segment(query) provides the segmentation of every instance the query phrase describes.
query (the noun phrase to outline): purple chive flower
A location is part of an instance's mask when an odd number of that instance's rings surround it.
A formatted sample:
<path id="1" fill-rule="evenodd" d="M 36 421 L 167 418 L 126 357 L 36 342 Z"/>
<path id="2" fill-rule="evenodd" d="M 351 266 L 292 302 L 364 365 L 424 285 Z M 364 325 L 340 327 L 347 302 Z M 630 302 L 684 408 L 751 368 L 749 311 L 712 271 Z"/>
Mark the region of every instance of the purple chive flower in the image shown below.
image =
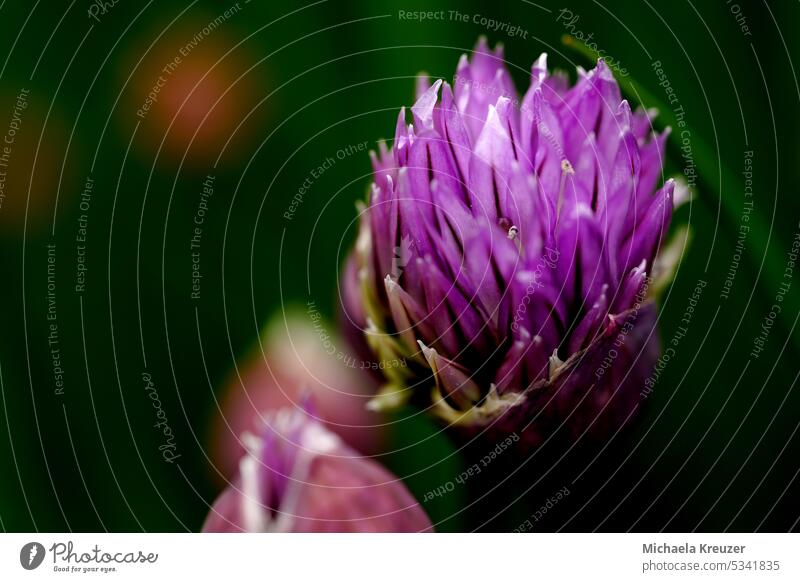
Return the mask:
<path id="1" fill-rule="evenodd" d="M 245 434 L 244 439 L 248 452 L 240 461 L 239 474 L 215 502 L 203 526 L 203 532 L 407 532 L 432 531 L 431 521 L 400 480 L 372 459 L 361 457 L 335 434 L 303 410 L 284 408 L 264 415 L 267 419 L 261 437 Z"/>
<path id="2" fill-rule="evenodd" d="M 579 68 L 577 81 L 571 88 L 565 75 L 548 74 L 544 53 L 532 66 L 531 85 L 520 101 L 503 62 L 502 48 L 490 50 L 481 38 L 471 58 L 461 57 L 453 87 L 440 80 L 430 85 L 421 77 L 409 125 L 405 109 L 400 111 L 392 150 L 383 143 L 372 160 L 375 174 L 368 203 L 361 214 L 358 239 L 343 276 L 344 314 L 362 333 L 362 345 L 386 361 L 406 357 L 409 367 L 385 369 L 386 384 L 371 405 L 384 410 L 412 399 L 446 421 L 468 429 L 525 430 L 526 441 L 538 441 L 563 422 L 571 431 L 618 427 L 631 412 L 658 353 L 652 297 L 654 273 L 670 270 L 656 262 L 673 210 L 676 184 L 670 179 L 660 187 L 665 133 L 653 133 L 650 112 L 633 112 L 603 60 L 589 73 Z"/>

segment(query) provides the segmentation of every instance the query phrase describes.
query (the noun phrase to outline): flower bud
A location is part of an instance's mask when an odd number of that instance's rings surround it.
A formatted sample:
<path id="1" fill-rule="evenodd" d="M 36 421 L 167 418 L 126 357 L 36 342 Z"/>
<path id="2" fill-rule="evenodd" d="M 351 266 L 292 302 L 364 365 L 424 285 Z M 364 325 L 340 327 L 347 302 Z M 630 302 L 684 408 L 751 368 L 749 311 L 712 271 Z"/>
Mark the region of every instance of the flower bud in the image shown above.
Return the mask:
<path id="1" fill-rule="evenodd" d="M 239 464 L 239 474 L 214 503 L 203 527 L 204 532 L 412 532 L 432 531 L 432 524 L 425 513 L 400 480 L 374 460 L 361 456 L 304 410 L 286 408 L 265 414 L 265 424 L 260 436 L 246 435 L 247 452 Z"/>

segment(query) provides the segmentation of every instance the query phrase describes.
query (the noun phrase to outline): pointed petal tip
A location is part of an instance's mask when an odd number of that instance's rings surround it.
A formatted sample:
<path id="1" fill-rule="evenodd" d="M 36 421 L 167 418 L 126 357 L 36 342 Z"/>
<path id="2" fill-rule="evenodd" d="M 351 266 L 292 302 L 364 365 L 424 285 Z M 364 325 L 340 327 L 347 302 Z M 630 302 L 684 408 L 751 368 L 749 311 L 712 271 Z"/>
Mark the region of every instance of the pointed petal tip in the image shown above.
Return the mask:
<path id="1" fill-rule="evenodd" d="M 596 68 L 591 73 L 595 74 L 600 80 L 614 82 L 614 77 L 612 72 L 610 68 L 603 58 L 597 60 Z"/>
<path id="2" fill-rule="evenodd" d="M 439 78 L 435 83 L 428 88 L 417 100 L 411 109 L 415 122 L 424 129 L 431 129 L 433 126 L 433 112 L 438 99 L 438 92 L 443 80 Z M 413 133 L 412 129 L 409 133 Z"/>
<path id="3" fill-rule="evenodd" d="M 551 380 L 558 374 L 565 362 L 559 358 L 556 347 L 551 355 L 548 360 L 548 378 Z"/>
<path id="4" fill-rule="evenodd" d="M 436 354 L 436 350 L 427 346 L 423 341 L 418 339 L 417 342 L 425 358 L 430 361 L 430 357 Z"/>

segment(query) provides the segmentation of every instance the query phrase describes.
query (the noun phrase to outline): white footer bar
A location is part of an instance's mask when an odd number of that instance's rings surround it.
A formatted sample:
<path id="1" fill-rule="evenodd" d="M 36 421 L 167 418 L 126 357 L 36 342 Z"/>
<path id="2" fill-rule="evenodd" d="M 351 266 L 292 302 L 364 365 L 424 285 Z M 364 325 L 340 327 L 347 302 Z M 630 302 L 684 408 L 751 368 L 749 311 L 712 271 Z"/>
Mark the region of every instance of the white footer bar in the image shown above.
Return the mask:
<path id="1" fill-rule="evenodd" d="M 253 580 L 343 582 L 388 582 L 457 581 L 506 582 L 548 580 L 624 581 L 629 580 L 800 580 L 800 536 L 792 534 L 437 534 L 415 535 L 381 534 L 374 535 L 298 534 L 31 534 L 0 534 L 0 580 L 166 580 L 173 576 L 193 581 L 206 580 Z"/>

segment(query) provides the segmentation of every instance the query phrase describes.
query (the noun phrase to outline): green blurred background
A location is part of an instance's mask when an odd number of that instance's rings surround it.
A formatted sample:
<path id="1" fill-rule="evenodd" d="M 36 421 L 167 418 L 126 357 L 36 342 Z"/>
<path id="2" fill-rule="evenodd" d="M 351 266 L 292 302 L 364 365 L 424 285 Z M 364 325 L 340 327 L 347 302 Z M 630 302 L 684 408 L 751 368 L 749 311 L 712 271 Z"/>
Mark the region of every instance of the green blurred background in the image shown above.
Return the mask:
<path id="1" fill-rule="evenodd" d="M 208 461 L 209 431 L 219 413 L 214 398 L 240 357 L 252 349 L 265 322 L 282 308 L 312 300 L 332 319 L 337 312 L 337 273 L 354 238 L 355 202 L 365 195 L 371 166 L 365 151 L 336 160 L 311 186 L 290 222 L 282 216 L 309 173 L 342 148 L 393 136 L 397 110 L 413 101 L 414 77 L 420 70 L 451 81 L 459 57 L 484 33 L 492 44 L 501 41 L 519 92 L 526 90 L 531 62 L 545 50 L 551 65 L 571 72 L 592 62 L 562 42 L 562 34 L 581 31 L 626 69 L 638 92 L 629 98 L 650 107 L 667 100 L 652 63 L 659 60 L 685 113 L 692 156 L 699 172 L 694 201 L 679 212 L 674 223 L 691 225 L 691 247 L 682 256 L 677 278 L 662 298 L 661 340 L 674 337 L 698 280 L 707 281 L 691 325 L 643 406 L 644 414 L 632 432 L 614 441 L 576 481 L 573 473 L 526 493 L 534 509 L 567 483 L 572 493 L 537 529 L 786 530 L 797 526 L 800 336 L 797 332 L 800 276 L 784 277 L 789 247 L 800 226 L 797 59 L 800 6 L 797 2 L 524 2 L 261 2 L 120 2 L 104 7 L 81 0 L 53 4 L 7 1 L 0 8 L 0 133 L 10 121 L 21 89 L 29 90 L 8 165 L 0 221 L 4 284 L 0 289 L 0 476 L 0 527 L 4 530 L 197 531 L 221 485 Z M 420 497 L 461 470 L 453 445 L 425 420 L 394 424 L 385 461 Z M 510 529 L 528 516 L 523 509 L 485 525 L 458 511 L 463 501 L 456 495 L 425 506 L 441 530 Z M 752 151 L 753 220 L 728 299 L 719 297 L 734 256 L 743 207 L 745 151 Z M 142 372 L 151 374 L 179 446 L 180 461 L 164 463 L 150 401 L 143 389 Z M 202 234 L 202 295 L 193 300 L 190 240 L 203 180 L 215 176 Z M 748 356 L 783 281 L 792 283 L 759 358 Z M 48 317 L 54 298 L 64 388 L 56 394 Z M 80 215 L 87 216 L 85 289 L 76 292 Z M 399 11 L 444 10 L 444 19 L 421 22 L 401 18 Z M 680 129 L 671 138 L 671 174 L 683 170 Z M 488 30 L 476 15 L 519 26 L 524 35 Z M 55 245 L 54 296 L 48 297 L 48 245 Z M 165 79 L 151 110 L 138 114 L 161 74 Z M 182 49 L 188 54 L 172 72 L 162 71 Z M 88 176 L 93 182 L 89 206 L 80 207 Z M 467 23 L 450 17 L 451 9 L 467 15 Z"/>

